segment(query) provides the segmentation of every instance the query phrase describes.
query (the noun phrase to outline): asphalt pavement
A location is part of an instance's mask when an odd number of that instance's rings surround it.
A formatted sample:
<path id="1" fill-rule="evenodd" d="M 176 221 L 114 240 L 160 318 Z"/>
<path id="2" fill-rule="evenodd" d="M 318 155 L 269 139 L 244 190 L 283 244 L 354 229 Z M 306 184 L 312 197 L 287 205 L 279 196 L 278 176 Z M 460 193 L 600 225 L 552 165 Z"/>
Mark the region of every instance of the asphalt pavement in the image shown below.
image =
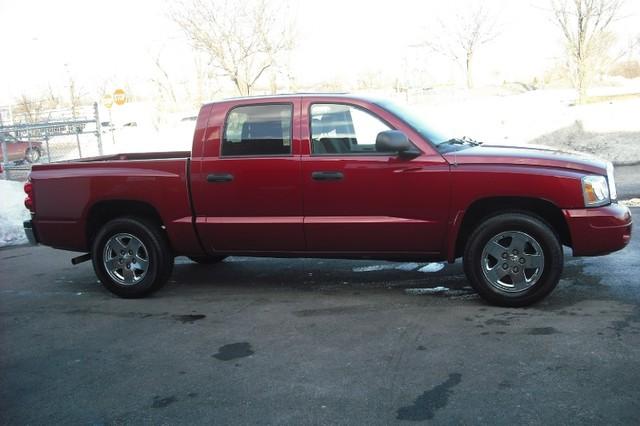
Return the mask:
<path id="1" fill-rule="evenodd" d="M 623 200 L 633 198 L 640 198 L 640 164 L 634 164 L 636 165 L 621 166 L 615 167 L 615 176 L 618 199 Z"/>
<path id="2" fill-rule="evenodd" d="M 434 424 L 620 424 L 637 425 L 640 416 L 640 241 L 636 234 L 625 250 L 600 258 L 567 258 L 563 278 L 555 292 L 532 308 L 512 309 L 489 306 L 470 290 L 458 262 L 439 271 L 437 265 L 335 260 L 231 258 L 219 265 L 201 266 L 179 257 L 169 286 L 148 299 L 126 300 L 115 298 L 98 284 L 89 262 L 73 267 L 69 261 L 73 254 L 44 247 L 18 247 L 0 250 L 0 424 L 192 424 L 334 424 L 373 425 L 425 423 Z"/>

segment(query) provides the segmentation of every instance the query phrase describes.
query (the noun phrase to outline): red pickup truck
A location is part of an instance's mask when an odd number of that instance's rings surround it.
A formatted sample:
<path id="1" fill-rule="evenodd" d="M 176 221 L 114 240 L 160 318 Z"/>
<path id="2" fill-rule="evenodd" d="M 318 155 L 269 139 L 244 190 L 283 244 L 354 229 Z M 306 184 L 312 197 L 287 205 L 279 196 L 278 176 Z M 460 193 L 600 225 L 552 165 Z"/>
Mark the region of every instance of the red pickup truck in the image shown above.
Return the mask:
<path id="1" fill-rule="evenodd" d="M 624 248 L 631 238 L 632 219 L 628 208 L 617 204 L 612 164 L 540 148 L 493 146 L 439 132 L 429 124 L 429 118 L 417 116 L 392 102 L 357 96 L 306 94 L 234 99 L 204 105 L 197 118 L 192 151 L 114 155 L 63 163 L 35 164 L 25 190 L 32 219 L 24 224 L 30 240 L 61 249 L 89 252 L 75 261 L 92 260 L 97 275 L 108 290 L 122 297 L 141 297 L 161 287 L 171 274 L 174 256 L 184 255 L 199 263 L 215 263 L 230 255 L 292 257 L 314 257 L 454 262 L 460 256 L 470 283 L 490 303 L 520 307 L 539 300 L 555 289 L 563 267 L 563 245 L 570 247 L 575 256 L 603 255 Z"/>

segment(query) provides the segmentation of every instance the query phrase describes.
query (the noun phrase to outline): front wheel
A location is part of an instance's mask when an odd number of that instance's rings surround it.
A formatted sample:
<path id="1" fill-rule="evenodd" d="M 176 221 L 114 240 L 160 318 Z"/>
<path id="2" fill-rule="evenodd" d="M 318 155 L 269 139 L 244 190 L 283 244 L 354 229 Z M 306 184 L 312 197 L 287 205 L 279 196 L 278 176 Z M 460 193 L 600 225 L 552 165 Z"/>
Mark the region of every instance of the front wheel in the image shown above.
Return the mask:
<path id="1" fill-rule="evenodd" d="M 174 259 L 168 243 L 159 226 L 147 220 L 131 217 L 122 217 L 110 221 L 101 228 L 93 242 L 92 249 L 92 259 L 95 272 L 99 279 L 109 291 L 123 298 L 136 298 L 143 297 L 160 288 L 166 283 L 172 271 Z"/>
<path id="2" fill-rule="evenodd" d="M 29 163 L 36 163 L 41 157 L 41 153 L 39 149 L 34 147 L 30 148 L 28 148 L 25 153 L 25 160 Z"/>
<path id="3" fill-rule="evenodd" d="M 464 255 L 464 270 L 471 284 L 485 300 L 496 305 L 514 307 L 530 305 L 540 300 L 550 293 L 558 284 L 563 267 L 563 254 L 561 245 L 557 236 L 551 227 L 545 222 L 537 217 L 523 213 L 504 213 L 492 217 L 481 223 L 468 239 Z"/>

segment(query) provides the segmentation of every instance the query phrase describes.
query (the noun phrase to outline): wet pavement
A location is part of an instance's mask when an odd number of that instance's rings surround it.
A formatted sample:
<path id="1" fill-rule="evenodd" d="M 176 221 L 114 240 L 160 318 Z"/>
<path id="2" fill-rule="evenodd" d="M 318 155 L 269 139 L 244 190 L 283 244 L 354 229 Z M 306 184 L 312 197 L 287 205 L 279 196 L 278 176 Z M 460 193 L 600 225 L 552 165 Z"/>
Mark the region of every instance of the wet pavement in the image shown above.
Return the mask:
<path id="1" fill-rule="evenodd" d="M 331 260 L 232 258 L 218 265 L 200 266 L 180 257 L 168 287 L 144 300 L 120 300 L 99 287 L 90 263 L 70 266 L 71 253 L 40 247 L 20 247 L 0 250 L 0 424 L 413 424 L 638 424 L 640 412 L 640 241 L 636 234 L 629 248 L 606 257 L 567 259 L 562 281 L 548 299 L 527 309 L 489 307 L 469 288 L 458 263 L 441 268 L 439 264 Z"/>

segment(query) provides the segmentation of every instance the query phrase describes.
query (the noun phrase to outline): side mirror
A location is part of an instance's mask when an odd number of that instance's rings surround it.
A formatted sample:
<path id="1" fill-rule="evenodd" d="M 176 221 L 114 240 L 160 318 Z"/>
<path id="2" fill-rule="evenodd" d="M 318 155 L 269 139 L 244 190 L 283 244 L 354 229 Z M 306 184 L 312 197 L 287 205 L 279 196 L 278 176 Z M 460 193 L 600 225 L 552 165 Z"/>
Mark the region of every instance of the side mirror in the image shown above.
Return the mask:
<path id="1" fill-rule="evenodd" d="M 376 139 L 376 152 L 395 152 L 401 157 L 415 157 L 420 155 L 420 151 L 414 148 L 414 147 L 403 132 L 396 130 L 388 130 L 378 133 Z"/>

